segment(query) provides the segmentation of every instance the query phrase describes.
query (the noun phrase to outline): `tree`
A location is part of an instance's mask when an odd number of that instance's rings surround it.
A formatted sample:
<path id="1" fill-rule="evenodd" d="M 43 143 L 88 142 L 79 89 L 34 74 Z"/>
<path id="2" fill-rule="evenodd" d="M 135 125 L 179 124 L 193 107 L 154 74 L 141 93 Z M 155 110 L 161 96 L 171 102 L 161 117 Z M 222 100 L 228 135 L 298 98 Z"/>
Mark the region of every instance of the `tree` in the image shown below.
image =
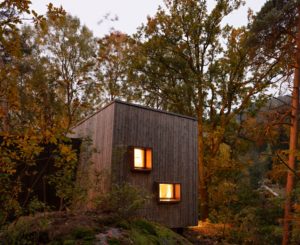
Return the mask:
<path id="1" fill-rule="evenodd" d="M 55 77 L 53 83 L 57 97 L 64 105 L 64 112 L 65 118 L 62 119 L 62 127 L 67 132 L 85 113 L 89 112 L 97 95 L 96 84 L 93 72 L 96 59 L 96 43 L 91 31 L 85 26 L 81 26 L 79 19 L 68 15 L 62 16 L 59 18 L 53 18 L 52 12 L 47 15 L 47 24 L 46 28 L 39 28 L 36 42 L 40 49 L 40 58 L 47 59 L 50 63 L 48 75 L 54 74 Z"/>
<path id="2" fill-rule="evenodd" d="M 20 76 L 19 64 L 25 49 L 21 46 L 25 43 L 21 39 L 19 29 L 19 25 L 26 21 L 30 21 L 38 26 L 42 27 L 46 26 L 45 18 L 42 16 L 37 14 L 34 10 L 30 10 L 30 1 L 26 0 L 19 1 L 11 0 L 5 0 L 0 5 L 0 53 L 1 57 L 0 64 L 0 117 L 2 122 L 0 126 L 1 128 L 1 132 L 9 133 L 11 129 L 10 125 L 11 121 L 11 115 L 18 111 L 20 106 L 18 84 Z M 48 4 L 48 13 L 52 15 L 54 19 L 66 14 L 62 8 L 55 8 L 52 4 Z M 21 17 L 25 12 L 29 17 L 27 18 Z"/>
<path id="3" fill-rule="evenodd" d="M 281 79 L 283 75 L 278 69 L 279 61 L 266 59 L 253 54 L 251 47 L 247 43 L 250 34 L 247 28 L 235 29 L 227 25 L 221 26 L 222 19 L 241 5 L 242 1 L 228 1 L 219 0 L 211 12 L 207 11 L 206 1 L 184 0 L 170 1 L 165 1 L 166 8 L 159 8 L 154 18 L 149 17 L 146 25 L 141 27 L 135 37 L 136 41 L 135 54 L 131 59 L 132 65 L 131 76 L 142 92 L 142 97 L 146 104 L 171 111 L 198 117 L 198 159 L 199 191 L 201 210 L 201 219 L 207 219 L 209 212 L 209 198 L 208 187 L 213 174 L 210 170 L 210 163 L 218 156 L 221 143 L 233 144 L 228 135 L 230 127 L 237 127 L 236 116 L 246 110 L 253 101 L 264 96 L 263 92 L 272 84 Z M 226 47 L 222 46 L 221 41 L 226 42 Z"/>
<path id="4" fill-rule="evenodd" d="M 16 92 L 15 94 L 16 85 L 12 81 L 17 74 L 17 71 L 14 65 L 13 60 L 14 57 L 18 57 L 20 46 L 18 42 L 19 38 L 17 25 L 21 23 L 20 15 L 23 13 L 29 13 L 29 1 L 20 1 L 6 0 L 0 4 L 0 53 L 1 57 L 0 64 L 1 69 L 0 76 L 0 117 L 2 122 L 1 125 L 1 129 L 6 132 L 9 130 L 9 109 L 15 107 L 14 103 Z"/>
<path id="5" fill-rule="evenodd" d="M 299 1 L 293 0 L 288 1 L 268 1 L 263 7 L 257 15 L 252 28 L 254 38 L 256 45 L 260 46 L 260 49 L 263 50 L 262 55 L 268 56 L 274 59 L 274 54 L 279 54 L 286 57 L 285 62 L 285 66 L 288 71 L 294 70 L 294 79 L 292 87 L 292 98 L 290 114 L 290 133 L 288 167 L 286 187 L 286 196 L 284 220 L 283 231 L 283 239 L 282 244 L 288 244 L 290 240 L 291 224 L 292 198 L 292 194 L 294 187 L 295 163 L 297 146 L 298 130 L 299 91 L 300 71 L 300 54 L 299 50 L 300 46 L 300 8 Z"/>
<path id="6" fill-rule="evenodd" d="M 0 143 L 0 197 L 1 201 L 0 210 L 0 226 L 10 220 L 28 212 L 30 200 L 37 202 L 30 191 L 44 173 L 48 163 L 52 162 L 54 168 L 58 170 L 52 177 L 51 182 L 56 188 L 56 193 L 61 199 L 61 207 L 72 198 L 71 196 L 74 189 L 74 175 L 76 168 L 76 155 L 64 138 L 68 128 L 64 123 L 66 116 L 65 101 L 61 99 L 62 95 L 59 85 L 59 77 L 54 65 L 45 54 L 44 46 L 39 41 L 43 40 L 37 37 L 41 32 L 46 33 L 50 28 L 50 21 L 34 12 L 29 10 L 30 1 L 18 1 L 8 0 L 0 3 L 0 53 L 1 57 L 0 64 L 0 116 L 1 120 Z M 48 159 L 43 159 L 43 171 L 32 171 L 40 156 L 49 144 L 56 150 Z M 65 19 L 65 13 L 62 8 L 56 8 L 48 4 L 48 16 L 53 23 Z M 25 20 L 20 16 L 24 13 L 30 14 L 29 20 L 36 24 L 35 28 L 18 26 Z M 24 180 L 29 176 L 34 180 L 32 186 L 26 190 Z M 20 194 L 26 195 L 24 203 L 20 203 Z M 75 59 L 73 65 L 77 64 Z M 76 42 L 72 43 L 76 46 Z"/>
<path id="7" fill-rule="evenodd" d="M 98 84 L 102 93 L 101 97 L 104 101 L 108 102 L 117 99 L 123 99 L 132 100 L 133 94 L 132 87 L 127 83 L 128 77 L 128 72 L 127 71 L 129 66 L 127 56 L 131 49 L 132 43 L 131 38 L 127 35 L 123 33 L 119 32 L 111 32 L 111 33 L 98 40 L 99 47 L 97 61 L 97 65 L 96 70 L 97 74 Z"/>

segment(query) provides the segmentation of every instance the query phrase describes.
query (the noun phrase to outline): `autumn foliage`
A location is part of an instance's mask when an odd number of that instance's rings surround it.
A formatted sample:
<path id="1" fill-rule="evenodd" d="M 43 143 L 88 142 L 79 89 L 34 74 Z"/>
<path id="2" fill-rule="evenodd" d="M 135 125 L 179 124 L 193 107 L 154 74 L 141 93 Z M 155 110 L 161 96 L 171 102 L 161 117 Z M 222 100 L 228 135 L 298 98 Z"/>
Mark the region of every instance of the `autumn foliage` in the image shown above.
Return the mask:
<path id="1" fill-rule="evenodd" d="M 290 90 L 295 68 L 296 41 L 297 1 L 267 1 L 259 13 L 255 14 L 249 11 L 249 25 L 237 28 L 223 23 L 227 17 L 245 3 L 239 0 L 217 0 L 212 10 L 208 10 L 207 1 L 185 0 L 168 0 L 131 36 L 115 30 L 100 38 L 94 37 L 92 32 L 75 17 L 49 3 L 47 14 L 41 15 L 32 10 L 30 1 L 5 0 L 0 3 L 0 225 L 6 224 L 21 216 L 41 211 L 72 209 L 75 200 L 84 199 L 85 191 L 76 184 L 79 142 L 72 141 L 67 137 L 76 123 L 106 103 L 114 99 L 132 101 L 152 107 L 195 117 L 198 117 L 199 218 L 208 222 L 226 225 L 215 225 L 222 233 L 218 239 L 222 241 L 253 244 L 279 244 L 282 238 L 282 226 L 285 178 L 287 171 L 298 177 L 296 168 L 290 169 L 287 163 L 290 152 L 288 148 L 289 130 L 291 119 Z M 296 181 L 294 190 L 290 192 L 290 225 L 293 229 L 289 240 L 296 241 L 299 237 L 299 187 Z M 120 208 L 119 186 L 114 191 L 106 196 L 99 204 L 103 209 Z M 119 212 L 121 217 L 133 212 L 136 206 L 128 201 L 128 213 Z M 127 189 L 130 195 L 135 196 L 137 192 Z M 107 206 L 107 202 L 113 202 L 112 208 Z M 277 103 L 275 107 L 271 106 L 275 99 Z M 138 200 L 137 207 L 144 201 Z M 298 158 L 298 152 L 292 153 Z"/>

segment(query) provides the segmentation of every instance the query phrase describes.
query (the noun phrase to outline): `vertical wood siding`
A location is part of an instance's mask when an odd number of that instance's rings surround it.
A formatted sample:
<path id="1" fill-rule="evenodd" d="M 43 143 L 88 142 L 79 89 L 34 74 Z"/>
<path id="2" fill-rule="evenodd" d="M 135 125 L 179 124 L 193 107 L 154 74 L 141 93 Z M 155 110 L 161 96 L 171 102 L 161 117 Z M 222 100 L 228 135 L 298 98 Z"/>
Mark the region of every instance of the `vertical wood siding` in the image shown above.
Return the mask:
<path id="1" fill-rule="evenodd" d="M 73 133 L 70 137 L 77 138 L 82 138 L 83 140 L 80 156 L 79 165 L 79 169 L 82 175 L 79 180 L 79 184 L 84 185 L 88 190 L 88 200 L 87 206 L 92 208 L 93 204 L 92 200 L 100 194 L 106 192 L 108 192 L 111 184 L 111 176 L 112 148 L 114 112 L 114 104 L 111 104 L 89 118 L 85 120 L 73 129 Z"/>
<path id="2" fill-rule="evenodd" d="M 118 183 L 127 182 L 137 186 L 145 190 L 152 197 L 144 208 L 140 214 L 150 219 L 164 224 L 170 227 L 184 227 L 197 224 L 197 189 L 198 185 L 197 166 L 197 121 L 193 119 L 149 109 L 116 101 L 84 121 L 74 128 L 72 137 L 83 138 L 89 137 L 92 144 L 81 151 L 80 164 L 80 168 L 88 168 L 89 176 L 92 183 L 96 183 L 96 178 L 94 174 L 105 171 L 106 180 L 101 178 L 99 183 L 90 187 L 89 196 L 91 198 L 95 197 L 97 193 L 105 192 L 109 191 L 110 183 Z M 130 146 L 152 148 L 152 170 L 149 172 L 132 172 L 129 159 L 128 148 Z M 181 183 L 181 202 L 169 204 L 163 203 L 158 203 L 157 182 Z M 89 157 L 94 164 L 89 164 Z"/>
<path id="3" fill-rule="evenodd" d="M 154 196 L 140 213 L 150 219 L 162 223 L 170 227 L 183 227 L 197 224 L 197 138 L 197 121 L 190 119 L 157 111 L 141 108 L 123 103 L 115 102 L 115 112 L 113 142 L 113 169 L 114 181 L 119 182 L 125 181 L 144 189 L 150 194 L 155 194 L 155 183 L 160 182 L 181 183 L 181 193 L 182 195 L 180 203 L 164 204 L 157 203 L 157 196 Z M 130 165 L 128 157 L 126 157 L 126 150 L 128 146 L 132 146 L 149 147 L 153 149 L 153 155 L 152 172 L 146 173 L 134 172 L 130 171 Z"/>

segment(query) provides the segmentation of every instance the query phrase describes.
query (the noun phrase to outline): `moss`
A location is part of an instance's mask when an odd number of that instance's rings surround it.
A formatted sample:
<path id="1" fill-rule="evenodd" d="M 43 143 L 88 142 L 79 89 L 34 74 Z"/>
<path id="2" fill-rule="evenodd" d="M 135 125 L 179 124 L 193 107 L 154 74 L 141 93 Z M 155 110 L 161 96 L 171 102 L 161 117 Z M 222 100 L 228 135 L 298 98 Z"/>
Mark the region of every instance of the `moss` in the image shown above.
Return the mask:
<path id="1" fill-rule="evenodd" d="M 148 234 L 156 236 L 158 235 L 156 231 L 156 230 L 155 226 L 151 223 L 144 220 L 137 220 L 133 222 L 133 226 L 140 230 L 142 232 L 146 234 Z"/>
<path id="2" fill-rule="evenodd" d="M 61 245 L 64 243 L 62 241 L 58 241 L 54 240 L 55 241 L 52 241 L 48 244 L 51 245 Z M 70 240 L 65 240 L 68 241 Z"/>
<path id="3" fill-rule="evenodd" d="M 55 238 L 57 239 L 50 244 L 52 245 L 56 244 L 63 245 L 73 245 L 78 244 L 78 242 L 83 245 L 90 245 L 94 244 L 95 238 L 95 232 L 93 229 L 86 227 L 76 227 L 67 235 L 63 235 Z"/>
<path id="4" fill-rule="evenodd" d="M 93 230 L 89 228 L 83 227 L 77 227 L 73 230 L 72 235 L 73 236 L 77 239 L 81 239 L 85 241 L 91 241 L 95 239 L 95 234 Z"/>
<path id="5" fill-rule="evenodd" d="M 125 230 L 130 230 L 131 226 L 131 225 L 128 221 L 124 220 L 119 221 L 116 225 L 116 226 Z"/>
<path id="6" fill-rule="evenodd" d="M 118 239 L 114 238 L 110 238 L 109 240 L 108 238 L 108 244 L 111 245 L 120 245 L 121 243 Z"/>
<path id="7" fill-rule="evenodd" d="M 186 239 L 177 234 L 171 230 L 163 226 L 153 222 L 151 222 L 144 220 L 136 220 L 132 222 L 132 227 L 130 233 L 130 237 L 132 240 L 134 244 L 150 244 L 148 245 L 155 244 L 168 245 L 177 244 L 181 244 L 183 245 L 190 244 Z"/>
<path id="8" fill-rule="evenodd" d="M 65 240 L 63 243 L 63 245 L 75 245 L 76 243 L 76 241 L 74 240 Z"/>
<path id="9" fill-rule="evenodd" d="M 140 245 L 146 244 L 150 245 L 159 244 L 156 238 L 151 236 L 152 235 L 147 235 L 143 233 L 142 234 L 139 230 L 133 229 L 130 232 L 130 237 L 133 242 L 133 244 Z"/>
<path id="10" fill-rule="evenodd" d="M 188 244 L 192 244 L 184 238 L 178 234 L 167 228 L 159 224 L 155 223 L 154 223 L 156 228 L 157 234 L 157 236 L 161 238 L 162 240 L 160 244 Z"/>

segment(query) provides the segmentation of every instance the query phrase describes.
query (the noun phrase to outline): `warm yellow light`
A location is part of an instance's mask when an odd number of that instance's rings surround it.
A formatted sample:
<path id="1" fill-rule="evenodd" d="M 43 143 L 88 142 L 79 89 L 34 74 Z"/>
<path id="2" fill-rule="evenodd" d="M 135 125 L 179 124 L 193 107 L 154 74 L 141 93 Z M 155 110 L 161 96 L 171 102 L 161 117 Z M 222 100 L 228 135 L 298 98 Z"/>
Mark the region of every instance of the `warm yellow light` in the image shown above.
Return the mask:
<path id="1" fill-rule="evenodd" d="M 159 195 L 160 199 L 173 199 L 174 197 L 174 191 L 173 184 L 159 184 Z"/>
<path id="2" fill-rule="evenodd" d="M 134 151 L 134 167 L 139 168 L 143 168 L 145 164 L 144 163 L 144 150 L 142 149 L 135 148 Z"/>
<path id="3" fill-rule="evenodd" d="M 167 185 L 166 198 L 172 198 L 173 196 L 173 186 L 171 185 Z"/>
<path id="4" fill-rule="evenodd" d="M 159 186 L 159 198 L 160 202 L 179 202 L 181 198 L 181 186 L 179 183 L 165 184 L 160 183 Z"/>

